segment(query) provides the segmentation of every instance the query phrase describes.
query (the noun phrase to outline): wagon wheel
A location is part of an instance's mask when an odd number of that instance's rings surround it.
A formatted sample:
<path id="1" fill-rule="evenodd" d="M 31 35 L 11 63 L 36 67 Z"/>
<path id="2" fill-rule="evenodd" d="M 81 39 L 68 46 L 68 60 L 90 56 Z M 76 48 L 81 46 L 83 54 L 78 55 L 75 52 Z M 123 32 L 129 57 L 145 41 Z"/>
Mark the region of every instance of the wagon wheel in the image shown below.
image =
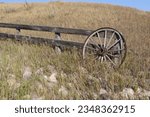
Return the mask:
<path id="1" fill-rule="evenodd" d="M 115 67 L 119 67 L 123 62 L 125 58 L 127 49 L 125 41 L 121 33 L 120 33 L 116 30 L 112 28 L 101 28 L 95 31 L 87 38 L 83 47 L 83 59 L 91 58 L 95 61 L 96 60 L 100 61 L 102 63 L 110 63 Z"/>

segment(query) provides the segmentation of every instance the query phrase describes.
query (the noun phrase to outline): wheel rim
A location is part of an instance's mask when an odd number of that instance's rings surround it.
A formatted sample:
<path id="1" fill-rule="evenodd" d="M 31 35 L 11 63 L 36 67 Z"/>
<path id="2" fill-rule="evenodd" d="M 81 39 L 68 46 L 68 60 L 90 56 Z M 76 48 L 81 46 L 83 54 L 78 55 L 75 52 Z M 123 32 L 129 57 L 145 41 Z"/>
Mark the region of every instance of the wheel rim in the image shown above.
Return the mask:
<path id="1" fill-rule="evenodd" d="M 125 41 L 121 33 L 120 34 L 117 30 L 110 28 L 102 28 L 95 31 L 87 38 L 83 47 L 83 59 L 91 58 L 95 61 L 96 60 L 100 61 L 102 63 L 110 63 L 115 67 L 119 67 L 123 62 L 125 58 L 127 49 Z"/>

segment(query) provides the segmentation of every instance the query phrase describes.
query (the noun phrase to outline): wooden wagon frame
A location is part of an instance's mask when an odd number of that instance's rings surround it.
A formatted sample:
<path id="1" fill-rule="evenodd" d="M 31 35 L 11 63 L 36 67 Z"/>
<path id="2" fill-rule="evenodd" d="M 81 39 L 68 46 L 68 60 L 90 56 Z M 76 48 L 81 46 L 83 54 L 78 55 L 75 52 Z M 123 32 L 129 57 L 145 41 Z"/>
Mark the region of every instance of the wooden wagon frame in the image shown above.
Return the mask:
<path id="1" fill-rule="evenodd" d="M 105 62 L 110 63 L 115 67 L 116 67 L 120 66 L 123 62 L 126 56 L 126 53 L 127 49 L 125 40 L 122 34 L 123 33 L 121 33 L 115 29 L 107 27 L 101 28 L 93 31 L 93 30 L 74 29 L 70 28 L 54 27 L 45 26 L 27 25 L 18 24 L 4 23 L 0 23 L 0 28 L 10 28 L 15 29 L 17 30 L 17 34 L 14 34 L 0 33 L 0 39 L 13 39 L 19 41 L 26 41 L 35 44 L 45 44 L 52 45 L 59 48 L 63 46 L 64 47 L 75 47 L 81 49 L 82 49 L 82 53 L 83 59 L 87 59 L 89 58 L 95 61 L 100 61 L 101 63 Z M 35 37 L 24 35 L 20 35 L 21 30 L 27 30 L 40 31 L 51 32 L 55 33 L 55 38 L 53 39 L 43 38 L 39 37 Z M 82 35 L 87 36 L 84 43 L 77 42 L 73 41 L 66 41 L 61 39 L 61 33 L 68 34 L 78 35 Z"/>

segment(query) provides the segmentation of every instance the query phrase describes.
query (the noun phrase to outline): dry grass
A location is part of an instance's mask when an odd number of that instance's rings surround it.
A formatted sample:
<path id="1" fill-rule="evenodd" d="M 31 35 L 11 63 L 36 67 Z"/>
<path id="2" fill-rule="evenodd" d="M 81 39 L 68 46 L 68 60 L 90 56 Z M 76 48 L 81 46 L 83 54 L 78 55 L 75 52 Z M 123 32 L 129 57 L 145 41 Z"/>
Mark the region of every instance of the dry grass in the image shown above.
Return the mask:
<path id="1" fill-rule="evenodd" d="M 134 99 L 145 99 L 145 97 L 140 97 L 136 92 L 138 88 L 142 88 L 148 90 L 150 89 L 150 49 L 149 51 L 150 43 L 150 12 L 145 12 L 130 8 L 109 5 L 101 4 L 70 3 L 56 2 L 52 3 L 43 3 L 21 4 L 0 4 L 0 22 L 16 23 L 41 25 L 74 28 L 90 29 L 94 30 L 101 27 L 112 27 L 122 32 L 126 40 L 128 49 L 127 57 L 124 63 L 119 70 L 115 71 L 111 68 L 109 69 L 104 65 L 91 65 L 91 63 L 83 63 L 81 56 L 77 51 L 67 51 L 60 55 L 56 54 L 53 49 L 47 46 L 41 46 L 22 44 L 10 41 L 1 41 L 0 44 L 0 99 L 102 99 L 99 93 L 101 87 L 107 90 L 111 99 L 123 99 L 119 93 L 125 88 L 131 88 L 135 91 L 135 95 Z M 37 32 L 23 31 L 22 33 L 24 34 L 48 37 L 53 38 L 53 34 Z M 73 40 L 84 41 L 86 37 L 76 36 L 62 35 L 67 40 Z M 57 83 L 48 82 L 46 78 L 50 76 L 54 71 L 57 72 L 56 79 L 57 77 Z M 30 68 L 31 76 L 29 79 L 24 79 L 23 74 L 26 67 Z M 9 32 L 16 33 L 12 30 L 0 29 L 0 32 Z M 64 88 L 66 92 L 64 93 Z"/>

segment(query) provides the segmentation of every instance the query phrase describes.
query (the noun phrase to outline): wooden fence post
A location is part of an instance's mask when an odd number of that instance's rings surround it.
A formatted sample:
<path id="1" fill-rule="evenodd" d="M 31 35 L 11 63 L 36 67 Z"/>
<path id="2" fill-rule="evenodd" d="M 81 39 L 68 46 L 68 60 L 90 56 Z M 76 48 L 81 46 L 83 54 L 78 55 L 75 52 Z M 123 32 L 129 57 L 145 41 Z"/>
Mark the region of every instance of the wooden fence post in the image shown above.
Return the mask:
<path id="1" fill-rule="evenodd" d="M 61 47 L 57 46 L 53 47 L 55 48 L 56 53 L 61 54 Z M 61 36 L 60 33 L 55 33 L 55 40 L 61 40 Z"/>
<path id="2" fill-rule="evenodd" d="M 17 36 L 20 34 L 21 30 L 16 28 L 17 31 L 15 35 L 16 40 L 17 40 Z"/>

